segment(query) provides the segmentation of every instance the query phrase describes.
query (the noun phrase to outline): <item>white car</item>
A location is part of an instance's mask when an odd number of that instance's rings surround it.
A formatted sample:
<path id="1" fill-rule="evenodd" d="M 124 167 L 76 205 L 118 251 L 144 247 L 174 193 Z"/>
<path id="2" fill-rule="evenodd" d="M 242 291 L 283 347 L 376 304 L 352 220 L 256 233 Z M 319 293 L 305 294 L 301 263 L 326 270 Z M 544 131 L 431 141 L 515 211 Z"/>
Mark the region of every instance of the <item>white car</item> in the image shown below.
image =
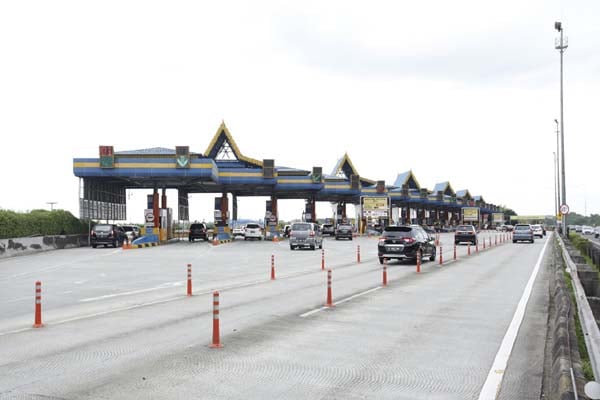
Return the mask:
<path id="1" fill-rule="evenodd" d="M 588 226 L 583 226 L 582 229 L 582 234 L 594 234 L 594 229 L 592 227 Z"/>
<path id="2" fill-rule="evenodd" d="M 245 227 L 243 226 L 237 226 L 233 228 L 232 234 L 234 238 L 239 236 L 240 237 L 245 237 Z"/>
<path id="3" fill-rule="evenodd" d="M 244 239 L 246 240 L 251 239 L 255 239 L 262 240 L 262 231 L 261 226 L 255 223 L 248 223 L 245 228 Z"/>
<path id="4" fill-rule="evenodd" d="M 544 231 L 541 225 L 537 224 L 533 225 L 531 225 L 531 229 L 532 227 L 534 237 L 537 236 L 542 239 L 544 235 Z"/>

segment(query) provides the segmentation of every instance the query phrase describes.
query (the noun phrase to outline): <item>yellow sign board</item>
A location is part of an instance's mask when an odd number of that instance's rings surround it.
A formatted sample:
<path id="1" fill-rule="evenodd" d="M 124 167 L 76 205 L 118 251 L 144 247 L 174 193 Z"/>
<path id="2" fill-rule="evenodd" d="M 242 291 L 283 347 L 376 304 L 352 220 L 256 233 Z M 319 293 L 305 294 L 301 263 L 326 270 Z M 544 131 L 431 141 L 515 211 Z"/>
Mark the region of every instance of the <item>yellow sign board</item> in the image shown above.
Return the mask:
<path id="1" fill-rule="evenodd" d="M 475 207 L 464 207 L 463 209 L 462 207 L 463 217 L 463 221 L 478 221 L 479 219 L 479 208 Z"/>
<path id="2" fill-rule="evenodd" d="M 504 214 L 502 213 L 492 213 L 492 219 L 493 223 L 500 223 L 504 222 Z"/>
<path id="3" fill-rule="evenodd" d="M 363 197 L 363 210 L 368 211 L 384 210 L 388 210 L 388 197 Z"/>

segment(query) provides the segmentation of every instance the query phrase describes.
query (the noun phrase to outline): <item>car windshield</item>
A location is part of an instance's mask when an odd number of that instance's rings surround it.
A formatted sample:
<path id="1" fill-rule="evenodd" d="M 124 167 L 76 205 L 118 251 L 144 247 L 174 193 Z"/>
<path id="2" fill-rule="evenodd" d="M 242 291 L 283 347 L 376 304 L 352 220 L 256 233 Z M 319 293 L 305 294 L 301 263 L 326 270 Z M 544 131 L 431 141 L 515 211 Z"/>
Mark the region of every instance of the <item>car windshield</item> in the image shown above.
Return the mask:
<path id="1" fill-rule="evenodd" d="M 531 229 L 530 225 L 516 225 L 514 229 L 517 230 L 529 230 Z"/>
<path id="2" fill-rule="evenodd" d="M 261 227 L 257 224 L 248 224 L 247 223 L 246 228 L 253 229 L 259 228 Z"/>
<path id="3" fill-rule="evenodd" d="M 292 226 L 292 230 L 299 231 L 306 231 L 310 230 L 310 224 L 306 223 L 301 223 L 303 224 L 295 224 Z"/>
<path id="4" fill-rule="evenodd" d="M 191 229 L 201 229 L 205 227 L 201 224 L 192 224 L 191 227 Z"/>
<path id="5" fill-rule="evenodd" d="M 127 232 L 133 231 L 133 227 L 129 226 L 123 226 L 123 230 Z"/>
<path id="6" fill-rule="evenodd" d="M 351 225 L 340 225 L 339 224 L 338 229 L 351 229 Z"/>
<path id="7" fill-rule="evenodd" d="M 457 230 L 464 231 L 473 231 L 474 229 L 474 227 L 469 225 L 461 225 L 457 227 Z"/>

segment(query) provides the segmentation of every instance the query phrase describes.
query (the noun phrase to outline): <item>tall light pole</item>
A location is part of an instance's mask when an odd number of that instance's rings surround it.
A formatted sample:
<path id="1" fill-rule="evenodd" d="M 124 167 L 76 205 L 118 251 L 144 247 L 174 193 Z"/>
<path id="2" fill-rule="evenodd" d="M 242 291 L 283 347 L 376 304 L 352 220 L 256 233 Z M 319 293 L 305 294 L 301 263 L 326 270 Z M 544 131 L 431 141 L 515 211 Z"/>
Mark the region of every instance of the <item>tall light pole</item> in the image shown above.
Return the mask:
<path id="1" fill-rule="evenodd" d="M 561 172 L 562 192 L 561 196 L 562 204 L 567 204 L 566 197 L 565 163 L 564 131 L 563 97 L 563 57 L 564 51 L 568 46 L 568 38 L 566 41 L 563 37 L 563 31 L 561 22 L 556 21 L 555 24 L 555 28 L 560 34 L 560 38 L 555 41 L 555 48 L 559 50 L 560 54 L 560 103 L 561 147 Z M 567 221 L 567 217 L 565 214 L 562 218 L 563 234 L 566 234 Z"/>
<path id="2" fill-rule="evenodd" d="M 51 208 L 51 211 L 53 211 L 53 206 L 58 203 L 54 201 L 49 201 L 51 202 L 46 202 L 46 204 L 49 204 Z"/>

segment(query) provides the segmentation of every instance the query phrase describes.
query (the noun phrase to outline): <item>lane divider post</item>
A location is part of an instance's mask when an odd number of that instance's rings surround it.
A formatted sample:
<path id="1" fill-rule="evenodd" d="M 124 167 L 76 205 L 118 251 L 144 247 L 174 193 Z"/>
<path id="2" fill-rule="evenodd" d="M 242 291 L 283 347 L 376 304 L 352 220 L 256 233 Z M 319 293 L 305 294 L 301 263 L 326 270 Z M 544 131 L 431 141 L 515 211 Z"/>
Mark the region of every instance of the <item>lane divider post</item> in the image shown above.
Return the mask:
<path id="1" fill-rule="evenodd" d="M 471 244 L 469 242 L 468 244 L 468 256 L 472 255 L 471 254 L 471 246 L 470 248 Z"/>
<path id="2" fill-rule="evenodd" d="M 187 264 L 187 296 L 192 296 L 192 264 Z"/>
<path id="3" fill-rule="evenodd" d="M 322 249 L 322 253 L 321 266 L 322 270 L 325 270 L 325 262 L 324 249 Z"/>
<path id="4" fill-rule="evenodd" d="M 421 271 L 421 258 L 420 253 L 421 252 L 417 251 L 416 272 L 416 273 L 420 273 Z"/>
<path id="5" fill-rule="evenodd" d="M 212 344 L 208 347 L 213 348 L 222 348 L 223 346 L 220 341 L 220 328 L 219 324 L 220 320 L 219 315 L 219 292 L 215 291 L 213 294 L 213 323 Z"/>
<path id="6" fill-rule="evenodd" d="M 489 246 L 491 249 L 492 245 L 492 241 L 490 236 L 489 238 Z"/>
<path id="7" fill-rule="evenodd" d="M 442 246 L 440 246 L 439 249 L 440 254 L 439 255 L 439 264 L 440 266 L 443 265 L 443 253 Z"/>
<path id="8" fill-rule="evenodd" d="M 486 241 L 484 237 L 483 239 L 483 250 L 487 249 L 486 248 Z"/>
<path id="9" fill-rule="evenodd" d="M 270 279 L 273 280 L 275 280 L 275 268 L 274 255 L 271 255 L 271 275 Z"/>
<path id="10" fill-rule="evenodd" d="M 333 307 L 335 306 L 332 301 L 332 270 L 328 268 L 327 281 L 327 301 L 325 305 L 325 307 Z"/>
<path id="11" fill-rule="evenodd" d="M 360 263 L 361 262 L 360 253 L 360 245 L 357 245 L 357 263 Z"/>
<path id="12" fill-rule="evenodd" d="M 387 286 L 387 258 L 384 258 L 383 271 L 383 279 L 382 286 Z"/>
<path id="13" fill-rule="evenodd" d="M 456 262 L 457 258 L 457 248 L 455 243 L 454 246 L 453 258 Z"/>
<path id="14" fill-rule="evenodd" d="M 498 236 L 496 233 L 495 238 L 494 245 L 497 246 L 498 244 Z"/>
<path id="15" fill-rule="evenodd" d="M 42 319 L 41 302 L 41 283 L 40 281 L 36 281 L 35 286 L 35 315 L 33 328 L 39 328 L 43 327 Z"/>

